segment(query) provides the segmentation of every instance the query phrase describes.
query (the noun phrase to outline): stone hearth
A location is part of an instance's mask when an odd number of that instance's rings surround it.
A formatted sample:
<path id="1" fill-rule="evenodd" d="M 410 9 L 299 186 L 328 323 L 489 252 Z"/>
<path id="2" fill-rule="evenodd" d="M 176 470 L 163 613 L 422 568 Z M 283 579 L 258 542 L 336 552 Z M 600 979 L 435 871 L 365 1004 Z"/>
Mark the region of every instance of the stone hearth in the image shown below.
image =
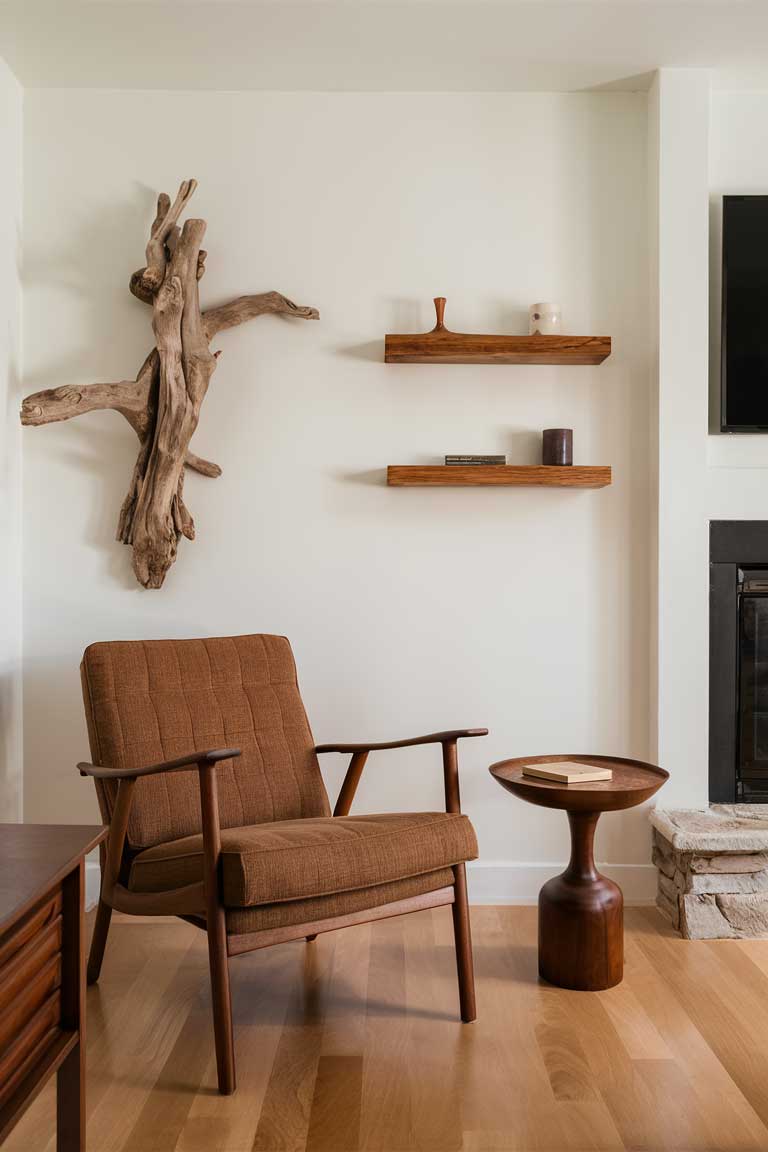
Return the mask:
<path id="1" fill-rule="evenodd" d="M 768 937 L 768 805 L 758 804 L 713 805 L 707 810 L 654 810 L 650 816 L 653 829 L 653 861 L 658 869 L 657 905 L 670 919 L 682 936 L 689 939 L 743 938 Z"/>

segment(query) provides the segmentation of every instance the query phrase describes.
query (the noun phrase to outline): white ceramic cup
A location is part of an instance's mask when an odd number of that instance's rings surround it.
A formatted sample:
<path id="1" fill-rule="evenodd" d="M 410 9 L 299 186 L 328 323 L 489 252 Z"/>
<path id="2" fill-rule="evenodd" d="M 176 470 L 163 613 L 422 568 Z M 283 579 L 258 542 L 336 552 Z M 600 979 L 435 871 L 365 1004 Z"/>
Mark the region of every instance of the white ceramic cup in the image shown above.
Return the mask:
<path id="1" fill-rule="evenodd" d="M 537 333 L 542 335 L 559 334 L 561 330 L 562 313 L 559 305 L 551 302 L 539 302 L 532 305 L 529 310 L 529 333 L 532 335 Z"/>

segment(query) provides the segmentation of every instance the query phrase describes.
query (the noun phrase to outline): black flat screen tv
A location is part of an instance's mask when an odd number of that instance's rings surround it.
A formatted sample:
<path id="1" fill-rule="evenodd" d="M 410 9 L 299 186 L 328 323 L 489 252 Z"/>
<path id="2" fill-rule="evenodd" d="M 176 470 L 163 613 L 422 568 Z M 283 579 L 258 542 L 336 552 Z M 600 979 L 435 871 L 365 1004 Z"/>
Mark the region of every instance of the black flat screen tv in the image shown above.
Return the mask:
<path id="1" fill-rule="evenodd" d="M 723 197 L 721 362 L 721 429 L 725 432 L 768 432 L 768 195 L 728 195 Z"/>

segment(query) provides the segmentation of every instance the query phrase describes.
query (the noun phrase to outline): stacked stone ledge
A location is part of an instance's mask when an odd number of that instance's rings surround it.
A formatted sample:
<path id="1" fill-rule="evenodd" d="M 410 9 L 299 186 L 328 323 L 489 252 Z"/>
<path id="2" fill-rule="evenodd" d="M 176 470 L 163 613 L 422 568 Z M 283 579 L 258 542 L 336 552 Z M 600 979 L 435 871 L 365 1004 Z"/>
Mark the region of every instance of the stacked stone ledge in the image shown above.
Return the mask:
<path id="1" fill-rule="evenodd" d="M 768 805 L 713 805 L 707 810 L 655 810 L 650 814 L 653 831 L 653 861 L 658 870 L 657 905 L 683 937 L 689 939 L 754 938 L 768 937 Z"/>

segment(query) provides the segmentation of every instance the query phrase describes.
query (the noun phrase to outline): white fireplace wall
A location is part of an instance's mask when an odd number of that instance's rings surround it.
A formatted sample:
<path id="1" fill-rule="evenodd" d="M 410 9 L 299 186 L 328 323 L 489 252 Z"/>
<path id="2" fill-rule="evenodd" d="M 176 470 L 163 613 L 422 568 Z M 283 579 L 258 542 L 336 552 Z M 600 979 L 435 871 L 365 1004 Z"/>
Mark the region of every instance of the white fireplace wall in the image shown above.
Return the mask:
<path id="1" fill-rule="evenodd" d="M 721 197 L 727 193 L 768 194 L 768 91 L 730 90 L 710 86 L 706 73 L 692 70 L 661 70 L 657 83 L 659 250 L 658 300 L 659 366 L 658 419 L 652 423 L 659 436 L 658 556 L 653 560 L 659 607 L 652 613 L 657 622 L 658 686 L 652 682 L 658 719 L 657 756 L 673 775 L 659 802 L 664 806 L 705 807 L 708 802 L 708 599 L 709 521 L 727 519 L 768 519 L 768 434 L 719 434 L 721 263 Z"/>
<path id="2" fill-rule="evenodd" d="M 768 519 L 768 434 L 719 434 L 719 425 L 722 202 L 723 194 L 768 194 L 768 91 L 732 91 L 714 90 L 711 99 L 709 184 L 710 212 L 710 434 L 707 439 L 708 465 L 706 503 L 710 519 Z"/>

